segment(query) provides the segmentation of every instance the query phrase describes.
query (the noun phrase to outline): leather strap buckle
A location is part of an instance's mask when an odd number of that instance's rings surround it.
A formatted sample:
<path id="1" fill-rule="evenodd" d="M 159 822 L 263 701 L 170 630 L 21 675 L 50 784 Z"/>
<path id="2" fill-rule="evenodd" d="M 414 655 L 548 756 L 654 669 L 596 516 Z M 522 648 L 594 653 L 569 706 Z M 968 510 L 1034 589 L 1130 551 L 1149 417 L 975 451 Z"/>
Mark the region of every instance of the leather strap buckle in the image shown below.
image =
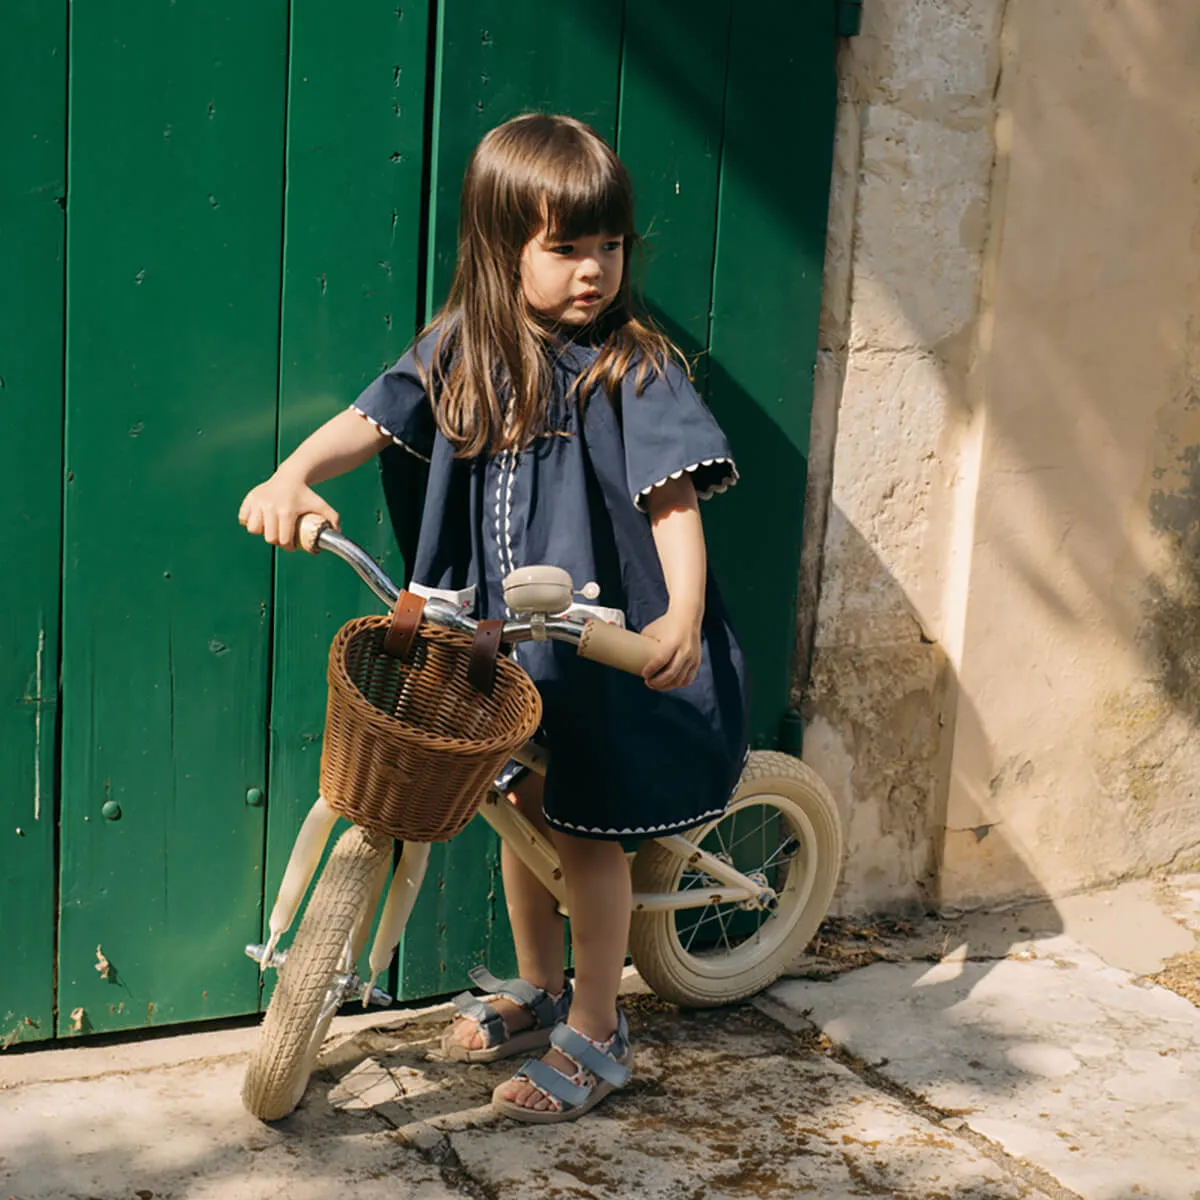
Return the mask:
<path id="1" fill-rule="evenodd" d="M 391 625 L 385 637 L 384 644 L 384 651 L 393 657 L 406 659 L 410 657 L 420 626 L 426 602 L 424 598 L 402 590 L 392 614 Z"/>
<path id="2" fill-rule="evenodd" d="M 486 695 L 491 695 L 494 685 L 497 661 L 500 649 L 503 622 L 498 620 L 480 620 L 474 639 L 468 670 L 468 681 L 472 687 Z"/>

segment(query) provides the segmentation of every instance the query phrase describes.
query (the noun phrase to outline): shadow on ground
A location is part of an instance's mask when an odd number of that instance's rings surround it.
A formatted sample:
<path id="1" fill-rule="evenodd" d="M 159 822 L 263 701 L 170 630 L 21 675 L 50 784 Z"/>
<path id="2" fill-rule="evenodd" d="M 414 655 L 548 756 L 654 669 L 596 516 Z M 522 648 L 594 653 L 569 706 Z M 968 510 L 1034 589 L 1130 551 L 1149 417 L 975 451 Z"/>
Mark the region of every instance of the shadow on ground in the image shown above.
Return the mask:
<path id="1" fill-rule="evenodd" d="M 750 1006 L 685 1014 L 650 996 L 636 996 L 626 1002 L 637 1052 L 637 1077 L 586 1121 L 549 1127 L 520 1127 L 494 1117 L 486 1106 L 493 1088 L 513 1071 L 512 1062 L 466 1068 L 436 1061 L 439 1022 L 362 1032 L 328 1052 L 319 1103 L 383 1118 L 431 1160 L 451 1163 L 482 1188 L 481 1195 L 511 1197 L 652 1197 L 675 1200 L 744 1196 L 772 1200 L 799 1195 L 978 1198 L 1036 1195 L 968 1144 L 890 1096 L 872 1090 L 833 1057 L 835 1051 L 815 1029 L 793 1033 Z"/>

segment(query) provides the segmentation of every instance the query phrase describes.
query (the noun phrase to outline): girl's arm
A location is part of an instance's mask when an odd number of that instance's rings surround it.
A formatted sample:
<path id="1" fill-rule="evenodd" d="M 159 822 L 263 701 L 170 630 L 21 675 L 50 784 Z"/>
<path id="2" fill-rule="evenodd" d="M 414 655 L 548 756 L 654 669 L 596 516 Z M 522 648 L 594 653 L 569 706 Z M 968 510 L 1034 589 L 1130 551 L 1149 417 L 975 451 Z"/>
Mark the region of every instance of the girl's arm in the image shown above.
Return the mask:
<path id="1" fill-rule="evenodd" d="M 337 527 L 340 519 L 336 511 L 312 490 L 313 486 L 346 473 L 379 454 L 392 440 L 353 409 L 347 409 L 316 430 L 282 463 L 271 477 L 251 490 L 243 500 L 238 519 L 251 534 L 261 534 L 267 542 L 287 550 L 293 549 L 297 520 L 306 513 L 319 513 Z"/>
<path id="2" fill-rule="evenodd" d="M 657 690 L 667 690 L 692 683 L 701 662 L 701 627 L 704 611 L 707 570 L 706 551 L 697 495 L 690 475 L 686 473 L 655 488 L 645 501 L 669 596 L 669 606 L 666 614 L 646 627 L 643 632 L 661 642 L 659 651 L 646 667 L 644 676 L 649 686 Z"/>

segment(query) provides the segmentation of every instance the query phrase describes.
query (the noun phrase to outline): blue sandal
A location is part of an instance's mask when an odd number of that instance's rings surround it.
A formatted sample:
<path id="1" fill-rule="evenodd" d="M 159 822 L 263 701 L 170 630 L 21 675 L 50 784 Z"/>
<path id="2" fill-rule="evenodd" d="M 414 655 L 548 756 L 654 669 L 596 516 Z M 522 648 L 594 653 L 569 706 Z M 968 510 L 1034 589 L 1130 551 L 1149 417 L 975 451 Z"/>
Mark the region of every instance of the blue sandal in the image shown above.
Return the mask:
<path id="1" fill-rule="evenodd" d="M 633 1054 L 624 1013 L 618 1010 L 618 1026 L 614 1035 L 604 1044 L 594 1041 L 565 1023 L 556 1027 L 549 1038 L 550 1045 L 576 1065 L 576 1071 L 572 1077 L 540 1060 L 531 1059 L 513 1076 L 514 1080 L 528 1082 L 555 1105 L 551 1110 L 541 1110 L 524 1107 L 500 1096 L 498 1087 L 493 1094 L 492 1105 L 497 1111 L 516 1120 L 532 1123 L 553 1123 L 574 1120 L 592 1109 L 611 1092 L 627 1083 L 631 1075 Z"/>
<path id="2" fill-rule="evenodd" d="M 502 997 L 512 1001 L 530 1013 L 533 1019 L 532 1027 L 510 1032 L 501 1015 L 492 1005 L 468 992 L 462 993 L 453 1000 L 462 1017 L 475 1022 L 484 1036 L 486 1044 L 484 1048 L 466 1048 L 453 1038 L 454 1025 L 442 1032 L 441 1051 L 449 1060 L 473 1063 L 487 1063 L 546 1046 L 550 1042 L 552 1030 L 566 1017 L 572 999 L 572 984 L 567 980 L 562 994 L 556 997 L 522 979 L 500 980 L 481 964 L 469 972 L 470 979 L 491 997 Z"/>

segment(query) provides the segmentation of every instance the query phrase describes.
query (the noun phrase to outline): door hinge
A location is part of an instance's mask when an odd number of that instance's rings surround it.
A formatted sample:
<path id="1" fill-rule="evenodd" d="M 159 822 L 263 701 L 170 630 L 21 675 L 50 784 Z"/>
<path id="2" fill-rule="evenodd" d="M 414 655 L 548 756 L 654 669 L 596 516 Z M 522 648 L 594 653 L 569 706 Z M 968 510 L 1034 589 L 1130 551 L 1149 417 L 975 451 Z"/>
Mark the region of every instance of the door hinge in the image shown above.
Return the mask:
<path id="1" fill-rule="evenodd" d="M 836 32 L 838 36 L 857 36 L 861 30 L 863 0 L 835 0 L 836 6 Z"/>

